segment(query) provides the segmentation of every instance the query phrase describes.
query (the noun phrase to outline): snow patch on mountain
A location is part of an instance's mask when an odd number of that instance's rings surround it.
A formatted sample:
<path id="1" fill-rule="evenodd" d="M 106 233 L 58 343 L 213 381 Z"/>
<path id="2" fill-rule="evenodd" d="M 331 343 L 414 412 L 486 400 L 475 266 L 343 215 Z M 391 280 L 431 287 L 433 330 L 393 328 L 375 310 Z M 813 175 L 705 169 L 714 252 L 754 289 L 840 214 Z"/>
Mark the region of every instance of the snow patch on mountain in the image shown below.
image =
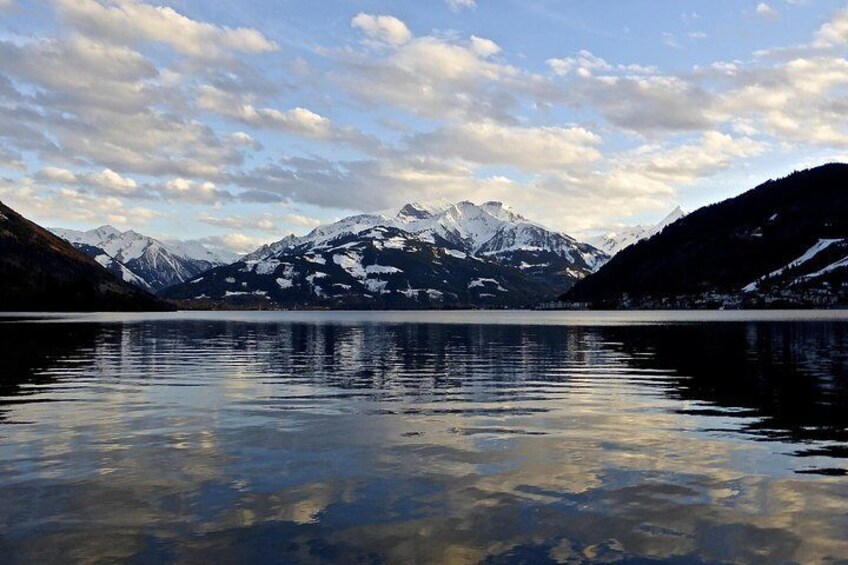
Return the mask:
<path id="1" fill-rule="evenodd" d="M 252 288 L 267 290 L 275 301 L 281 304 L 368 307 L 379 305 L 385 307 L 427 306 L 431 303 L 465 305 L 527 305 L 556 295 L 590 273 L 609 258 L 602 251 L 525 218 L 500 202 L 493 201 L 478 205 L 464 201 L 454 204 L 443 202 L 436 204 L 409 203 L 398 209 L 369 214 L 360 214 L 318 227 L 302 237 L 290 236 L 262 247 L 232 265 L 214 270 L 200 286 L 207 296 L 224 297 L 226 280 L 234 278 Z M 180 288 L 167 294 L 183 300 L 195 296 L 198 289 Z"/>
<path id="2" fill-rule="evenodd" d="M 823 251 L 827 249 L 834 244 L 846 241 L 842 239 L 820 239 L 799 257 L 786 265 L 772 272 L 745 286 L 741 291 L 748 293 L 757 291 L 761 283 L 768 279 L 780 276 L 789 271 L 797 268 L 812 260 Z M 816 272 L 799 277 L 804 280 L 818 277 L 841 265 L 832 264 Z"/>

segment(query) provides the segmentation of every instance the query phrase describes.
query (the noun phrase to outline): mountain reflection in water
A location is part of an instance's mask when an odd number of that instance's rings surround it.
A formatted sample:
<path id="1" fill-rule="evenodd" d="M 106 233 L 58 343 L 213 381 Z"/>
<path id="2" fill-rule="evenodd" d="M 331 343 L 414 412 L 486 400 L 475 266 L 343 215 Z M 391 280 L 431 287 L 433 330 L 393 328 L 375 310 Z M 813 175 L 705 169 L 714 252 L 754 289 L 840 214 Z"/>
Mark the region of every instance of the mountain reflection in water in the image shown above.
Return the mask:
<path id="1" fill-rule="evenodd" d="M 479 314 L 467 323 L 334 322 L 331 314 L 321 323 L 280 319 L 174 318 L 135 320 L 0 322 L 0 554 L 3 562 L 292 562 L 730 562 L 753 563 L 840 561 L 848 557 L 848 323 L 838 321 L 572 325 L 485 324 Z"/>

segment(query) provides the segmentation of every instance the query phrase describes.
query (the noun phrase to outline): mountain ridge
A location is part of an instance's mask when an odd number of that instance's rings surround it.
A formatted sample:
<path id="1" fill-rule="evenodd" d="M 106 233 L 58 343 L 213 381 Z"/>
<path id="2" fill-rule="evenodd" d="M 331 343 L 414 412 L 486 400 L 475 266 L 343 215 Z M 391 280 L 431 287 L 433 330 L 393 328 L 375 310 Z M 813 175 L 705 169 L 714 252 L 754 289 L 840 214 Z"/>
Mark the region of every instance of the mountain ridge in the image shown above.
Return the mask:
<path id="1" fill-rule="evenodd" d="M 678 205 L 660 221 L 655 224 L 643 224 L 625 227 L 615 231 L 587 238 L 586 242 L 605 252 L 612 257 L 624 249 L 644 239 L 650 238 L 660 232 L 669 225 L 686 216 L 686 212 Z"/>
<path id="2" fill-rule="evenodd" d="M 356 215 L 317 227 L 303 237 L 289 236 L 259 249 L 230 266 L 220 267 L 166 291 L 166 296 L 183 300 L 253 301 L 278 305 L 344 307 L 485 306 L 528 306 L 554 296 L 596 268 L 608 258 L 604 253 L 563 233 L 547 229 L 494 200 L 477 205 L 466 201 L 435 206 L 408 203 L 395 211 Z"/>
<path id="3" fill-rule="evenodd" d="M 19 311 L 168 310 L 169 306 L 146 292 L 117 278 L 89 256 L 66 241 L 24 217 L 0 201 L 0 278 L 4 282 L 0 287 L 0 311 Z"/>
<path id="4" fill-rule="evenodd" d="M 51 228 L 52 232 L 86 253 L 123 280 L 155 293 L 169 286 L 183 282 L 205 271 L 230 261 L 226 258 L 200 246 L 179 242 L 164 242 L 131 229 L 123 232 L 108 224 L 88 231 L 82 231 L 59 228 Z"/>
<path id="5" fill-rule="evenodd" d="M 593 307 L 727 307 L 830 306 L 848 303 L 848 189 L 848 164 L 832 163 L 766 182 L 736 197 L 699 209 L 669 226 L 655 236 L 624 249 L 594 274 L 578 283 L 560 298 L 572 304 Z"/>

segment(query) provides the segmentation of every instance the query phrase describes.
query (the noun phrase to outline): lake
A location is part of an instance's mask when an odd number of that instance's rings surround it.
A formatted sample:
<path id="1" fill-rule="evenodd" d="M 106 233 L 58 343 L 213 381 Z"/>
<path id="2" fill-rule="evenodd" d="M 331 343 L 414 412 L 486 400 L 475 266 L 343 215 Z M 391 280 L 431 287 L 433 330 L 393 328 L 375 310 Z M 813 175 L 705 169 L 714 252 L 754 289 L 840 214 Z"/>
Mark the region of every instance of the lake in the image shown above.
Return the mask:
<path id="1" fill-rule="evenodd" d="M 239 562 L 448 563 L 848 563 L 848 312 L 661 312 L 617 313 L 565 312 L 332 312 L 4 315 L 0 327 L 0 563 L 235 563 Z"/>

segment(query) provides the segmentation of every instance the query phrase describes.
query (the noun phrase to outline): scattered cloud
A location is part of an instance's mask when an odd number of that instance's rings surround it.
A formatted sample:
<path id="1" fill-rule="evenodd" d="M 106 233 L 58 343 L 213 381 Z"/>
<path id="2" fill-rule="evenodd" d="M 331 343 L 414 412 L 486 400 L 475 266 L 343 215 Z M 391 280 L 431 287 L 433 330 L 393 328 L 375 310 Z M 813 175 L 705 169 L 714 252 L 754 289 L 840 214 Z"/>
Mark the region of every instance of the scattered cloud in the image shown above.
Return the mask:
<path id="1" fill-rule="evenodd" d="M 166 182 L 160 189 L 160 192 L 167 200 L 192 204 L 218 204 L 233 198 L 232 194 L 225 190 L 219 188 L 213 183 L 209 181 L 202 182 L 190 180 L 182 178 L 176 178 Z"/>
<path id="2" fill-rule="evenodd" d="M 386 15 L 371 15 L 360 13 L 352 19 L 351 24 L 352 27 L 359 30 L 369 38 L 378 41 L 384 42 L 390 45 L 401 45 L 408 42 L 411 38 L 412 34 L 404 22 L 395 17 Z"/>
<path id="3" fill-rule="evenodd" d="M 232 118 L 255 127 L 273 129 L 297 136 L 322 141 L 348 144 L 366 150 L 375 150 L 380 145 L 378 140 L 353 128 L 341 128 L 334 125 L 331 120 L 310 110 L 298 107 L 286 110 L 280 110 L 272 108 L 257 108 L 239 95 L 227 92 L 210 85 L 203 85 L 198 88 L 197 102 L 200 108 Z M 243 142 L 244 137 L 236 137 L 234 141 Z"/>
<path id="4" fill-rule="evenodd" d="M 528 173 L 567 168 L 586 166 L 601 159 L 602 155 L 598 148 L 601 143 L 600 137 L 581 127 L 527 127 L 507 126 L 491 122 L 468 122 L 458 125 L 450 126 L 428 133 L 416 135 L 409 142 L 411 149 L 418 154 L 424 154 L 448 160 L 459 159 L 482 165 L 509 165 Z"/>
<path id="5" fill-rule="evenodd" d="M 136 0 L 48 0 L 57 27 L 0 38 L 0 164 L 15 180 L 4 179 L 0 192 L 39 219 L 140 225 L 173 209 L 190 210 L 192 221 L 233 233 L 217 243 L 233 249 L 282 231 L 313 228 L 320 219 L 292 212 L 299 204 L 328 209 L 378 210 L 416 199 L 501 199 L 532 216 L 564 229 L 582 229 L 649 210 L 666 209 L 679 190 L 728 171 L 736 171 L 768 152 L 799 146 L 843 153 L 848 146 L 848 59 L 848 8 L 838 12 L 810 35 L 809 42 L 674 70 L 587 49 L 555 54 L 545 62 L 510 50 L 508 38 L 440 30 L 420 30 L 391 15 L 350 14 L 349 40 L 327 45 L 260 58 L 281 48 L 261 30 L 202 21 L 159 2 Z M 682 57 L 693 42 L 716 37 L 705 16 L 689 11 L 662 39 Z M 760 3 L 754 12 L 766 19 L 780 15 L 770 4 Z M 472 0 L 446 0 L 453 11 L 476 8 Z"/>
<path id="6" fill-rule="evenodd" d="M 193 20 L 166 6 L 156 6 L 137 0 L 51 0 L 63 18 L 70 24 L 91 36 L 108 40 L 115 43 L 149 41 L 167 44 L 180 53 L 200 58 L 218 58 L 229 52 L 260 53 L 277 50 L 277 45 L 258 31 L 250 28 L 230 28 Z"/>
<path id="7" fill-rule="evenodd" d="M 332 75 L 338 83 L 362 102 L 374 107 L 387 105 L 412 114 L 435 119 L 455 118 L 488 119 L 499 121 L 515 121 L 514 111 L 520 107 L 519 98 L 527 96 L 540 100 L 556 95 L 548 79 L 540 75 L 527 72 L 493 58 L 501 49 L 495 42 L 480 37 L 454 38 L 424 36 L 413 38 L 403 44 L 382 50 L 336 51 L 331 53 L 339 69 Z"/>
<path id="8" fill-rule="evenodd" d="M 100 225 L 107 223 L 125 228 L 129 228 L 142 226 L 163 214 L 145 206 L 127 206 L 123 200 L 117 197 L 92 194 L 77 188 L 68 187 L 54 188 L 41 185 L 29 178 L 15 180 L 7 179 L 0 179 L 0 198 L 25 216 L 38 218 L 49 225 L 60 225 L 65 222 L 86 223 L 92 225 Z"/>
<path id="9" fill-rule="evenodd" d="M 269 213 L 265 213 L 259 216 L 254 217 L 238 216 L 214 216 L 207 213 L 203 213 L 198 216 L 198 220 L 209 225 L 242 231 L 261 231 L 269 233 L 278 233 L 278 228 L 273 216 Z"/>
<path id="10" fill-rule="evenodd" d="M 262 237 L 253 236 L 237 232 L 234 232 L 221 235 L 210 236 L 188 241 L 199 243 L 212 250 L 220 250 L 241 255 L 249 253 L 266 244 L 279 239 L 278 235 Z"/>

